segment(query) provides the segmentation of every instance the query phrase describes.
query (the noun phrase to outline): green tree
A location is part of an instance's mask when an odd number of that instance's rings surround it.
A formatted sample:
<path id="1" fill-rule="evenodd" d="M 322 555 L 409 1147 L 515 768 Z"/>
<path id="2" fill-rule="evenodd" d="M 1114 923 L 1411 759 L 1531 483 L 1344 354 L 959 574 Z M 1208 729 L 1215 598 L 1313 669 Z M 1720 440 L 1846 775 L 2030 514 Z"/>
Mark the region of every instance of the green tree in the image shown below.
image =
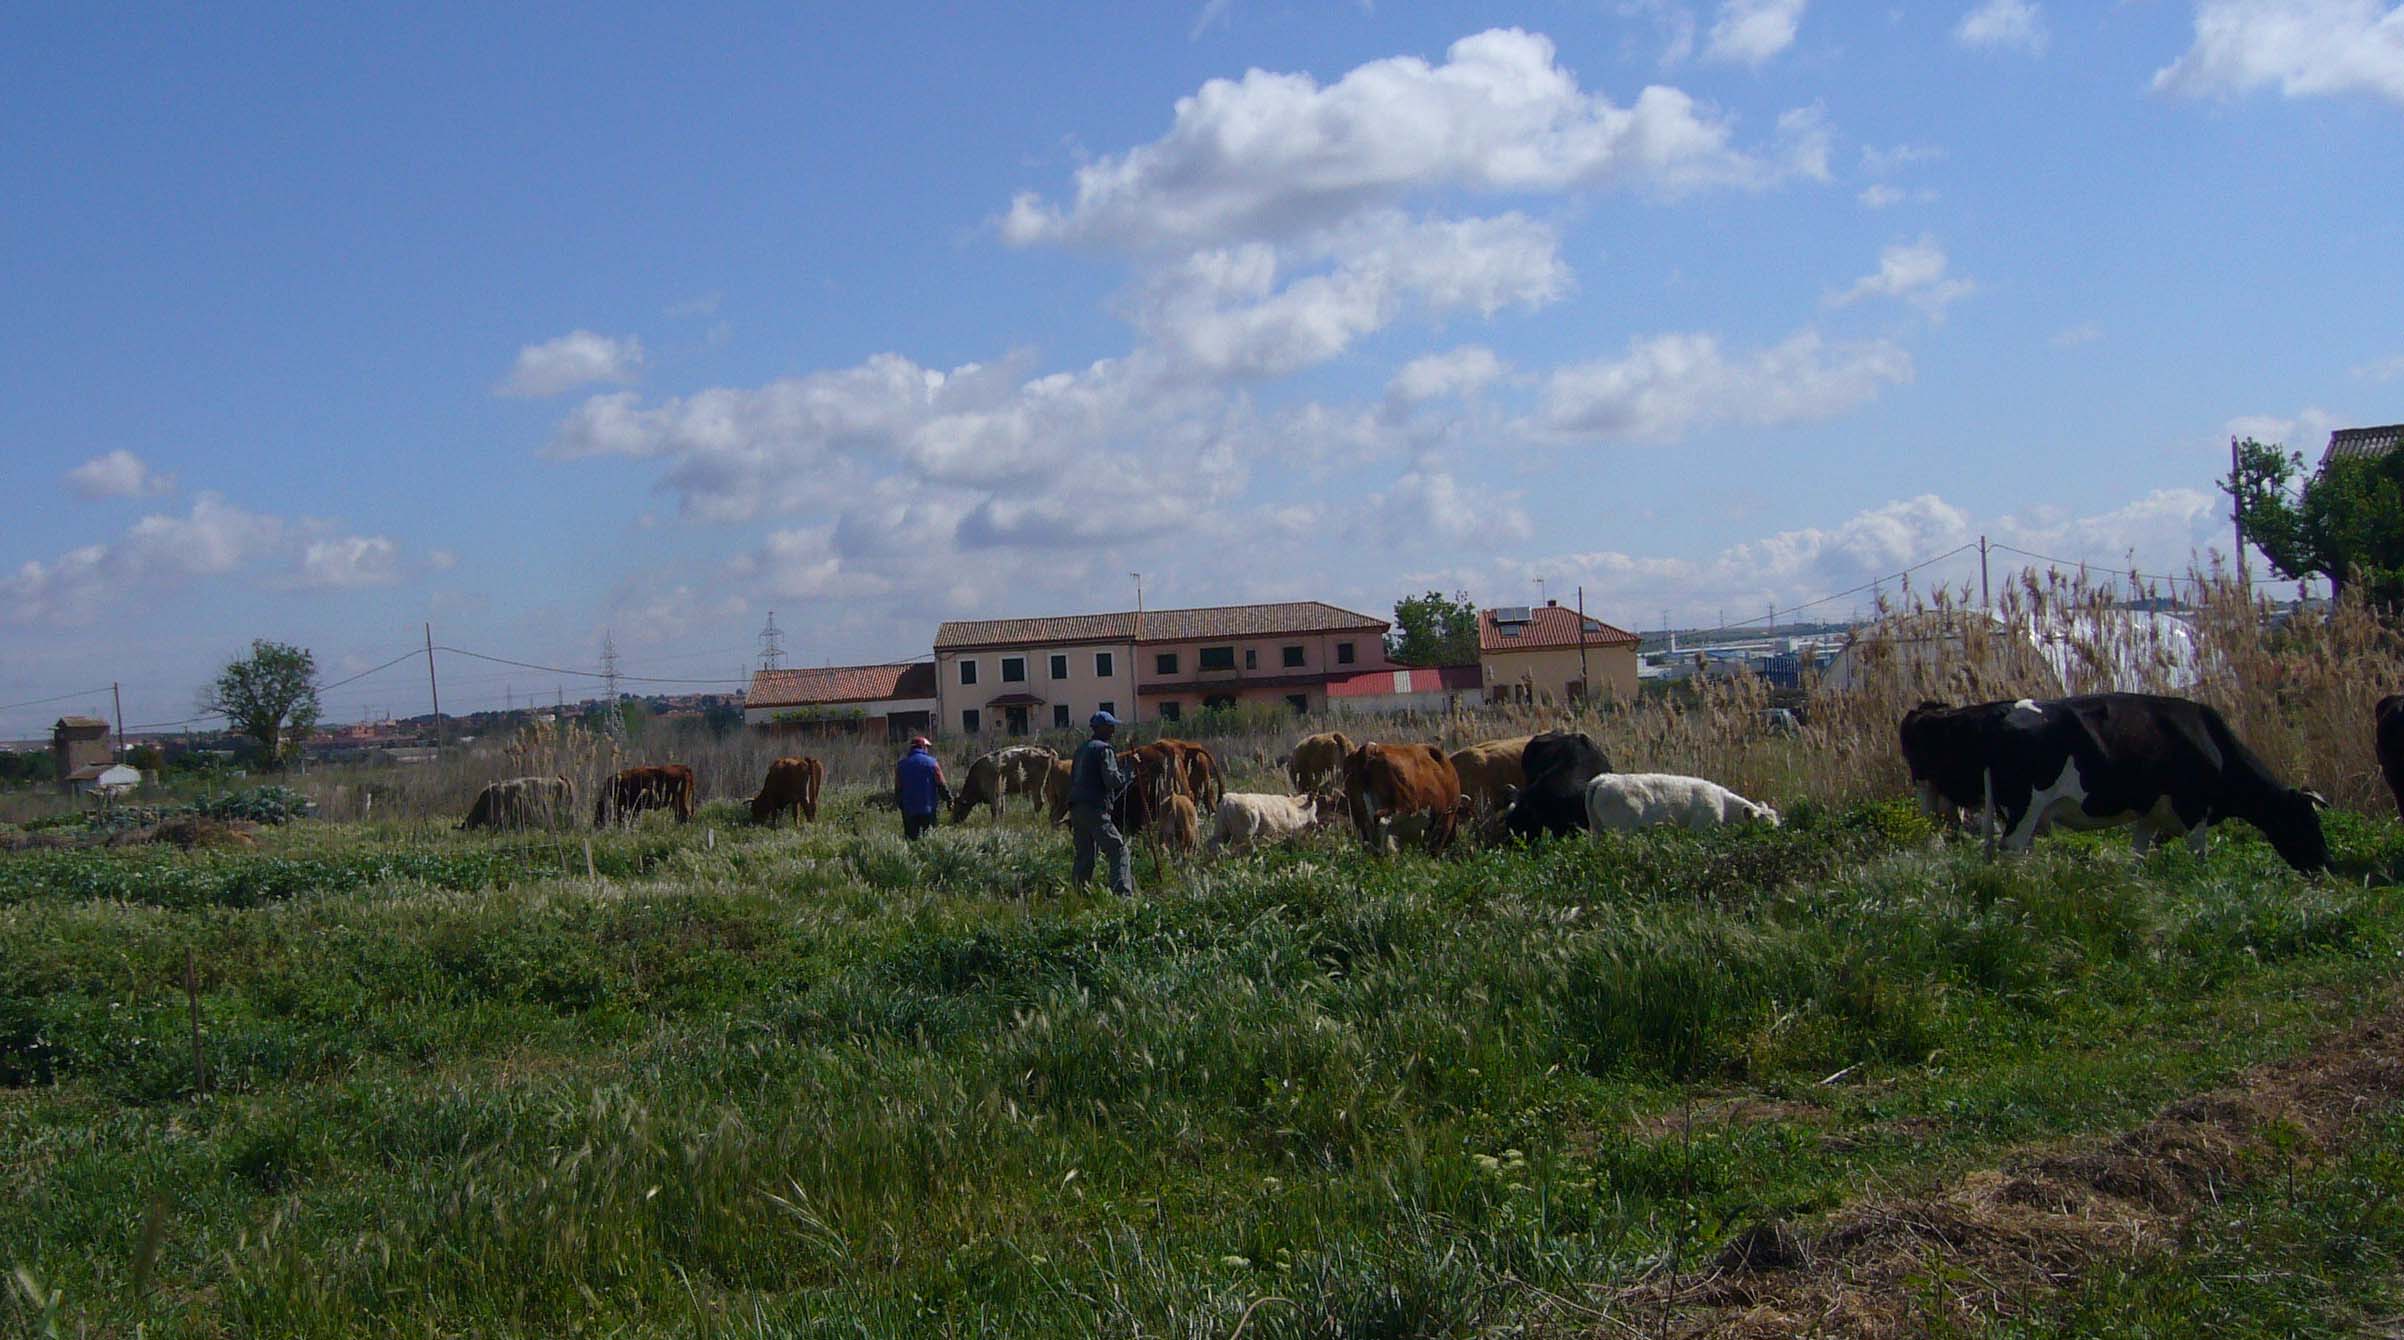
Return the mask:
<path id="1" fill-rule="evenodd" d="M 204 710 L 225 715 L 232 731 L 256 741 L 262 761 L 269 767 L 279 767 L 316 725 L 320 715 L 316 665 L 310 651 L 261 638 L 252 643 L 250 656 L 227 664 L 215 682 L 204 690 L 199 704 Z"/>
<path id="2" fill-rule="evenodd" d="M 2404 601 L 2404 452 L 2332 460 L 2318 473 L 2307 473 L 2301 456 L 2248 438 L 2239 444 L 2237 466 L 2221 486 L 2232 497 L 2248 541 L 2260 549 L 2279 575 L 2292 580 L 2319 573 L 2338 587 L 2359 580 L 2375 602 L 2392 607 Z"/>
<path id="3" fill-rule="evenodd" d="M 1399 599 L 1394 606 L 1394 628 L 1387 636 L 1387 655 L 1398 664 L 1414 666 L 1466 665 L 1478 660 L 1478 610 L 1465 591 L 1449 598 L 1432 589 L 1423 595 Z"/>

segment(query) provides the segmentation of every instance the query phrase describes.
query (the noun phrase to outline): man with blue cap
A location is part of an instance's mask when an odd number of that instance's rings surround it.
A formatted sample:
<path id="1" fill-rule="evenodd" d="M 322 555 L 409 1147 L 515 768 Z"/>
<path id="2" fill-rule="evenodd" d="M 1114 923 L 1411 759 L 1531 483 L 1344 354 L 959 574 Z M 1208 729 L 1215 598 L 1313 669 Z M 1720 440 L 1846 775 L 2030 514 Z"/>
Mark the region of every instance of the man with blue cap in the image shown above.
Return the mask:
<path id="1" fill-rule="evenodd" d="M 1098 849 L 1110 862 L 1109 886 L 1114 893 L 1130 895 L 1134 892 L 1131 856 L 1111 812 L 1129 780 L 1111 741 L 1119 722 L 1107 711 L 1096 711 L 1088 721 L 1094 735 L 1073 754 L 1067 796 L 1074 846 L 1072 884 L 1081 890 L 1091 879 Z"/>
<path id="2" fill-rule="evenodd" d="M 935 826 L 939 805 L 950 799 L 940 762 L 932 753 L 931 743 L 924 735 L 912 738 L 908 751 L 896 766 L 894 797 L 902 818 L 904 839 L 914 841 Z"/>

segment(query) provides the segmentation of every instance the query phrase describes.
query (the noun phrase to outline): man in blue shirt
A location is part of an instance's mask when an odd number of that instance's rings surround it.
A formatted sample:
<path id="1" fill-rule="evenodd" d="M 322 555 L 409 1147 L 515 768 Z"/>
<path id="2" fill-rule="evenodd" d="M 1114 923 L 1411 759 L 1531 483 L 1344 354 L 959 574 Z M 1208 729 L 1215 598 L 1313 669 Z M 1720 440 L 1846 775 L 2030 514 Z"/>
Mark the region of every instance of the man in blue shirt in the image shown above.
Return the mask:
<path id="1" fill-rule="evenodd" d="M 897 764 L 895 776 L 895 799 L 902 818 L 905 839 L 914 841 L 935 824 L 939 805 L 948 797 L 949 789 L 945 782 L 939 760 L 932 754 L 930 741 L 922 736 L 911 739 L 909 750 Z"/>
<path id="2" fill-rule="evenodd" d="M 1067 796 L 1074 846 L 1072 884 L 1081 890 L 1091 879 L 1098 850 L 1110 863 L 1109 886 L 1113 892 L 1128 896 L 1134 893 L 1131 856 L 1111 812 L 1128 781 L 1111 741 L 1119 722 L 1107 711 L 1097 711 L 1088 721 L 1094 735 L 1073 754 Z"/>

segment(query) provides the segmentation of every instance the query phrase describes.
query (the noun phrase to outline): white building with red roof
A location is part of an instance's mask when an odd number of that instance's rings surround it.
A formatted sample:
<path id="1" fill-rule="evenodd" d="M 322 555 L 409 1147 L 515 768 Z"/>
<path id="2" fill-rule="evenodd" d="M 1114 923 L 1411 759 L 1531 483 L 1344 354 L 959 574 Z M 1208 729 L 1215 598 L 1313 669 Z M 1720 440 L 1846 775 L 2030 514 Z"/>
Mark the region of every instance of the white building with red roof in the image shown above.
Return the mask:
<path id="1" fill-rule="evenodd" d="M 934 663 L 922 661 L 834 667 L 763 670 L 755 673 L 744 703 L 746 725 L 804 731 L 880 731 L 889 739 L 905 739 L 914 734 L 932 733 L 938 704 Z"/>

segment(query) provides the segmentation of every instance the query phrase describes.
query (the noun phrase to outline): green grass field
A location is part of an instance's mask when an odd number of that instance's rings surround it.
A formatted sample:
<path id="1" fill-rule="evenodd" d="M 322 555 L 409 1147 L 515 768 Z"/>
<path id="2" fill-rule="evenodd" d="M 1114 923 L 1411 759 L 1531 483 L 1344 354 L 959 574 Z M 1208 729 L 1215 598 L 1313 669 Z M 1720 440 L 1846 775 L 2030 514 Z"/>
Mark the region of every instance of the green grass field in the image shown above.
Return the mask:
<path id="1" fill-rule="evenodd" d="M 67 1335 L 938 1335 L 1389 1336 L 1676 1333 L 1677 1317 L 1608 1319 L 1640 1280 L 1706 1265 L 1732 1233 L 1772 1219 L 1806 1226 L 1869 1195 L 1936 1185 L 2026 1147 L 2111 1132 L 2391 1002 L 2404 948 L 2404 829 L 2333 815 L 2337 878 L 2297 879 L 2245 828 L 2224 829 L 2208 859 L 2072 838 L 1991 866 L 1971 844 L 1941 848 L 1907 805 L 1790 814 L 1787 827 L 1375 861 L 1332 834 L 1294 848 L 1160 872 L 1143 858 L 1134 900 L 1066 891 L 1066 839 L 1023 826 L 946 828 L 915 848 L 850 793 L 814 829 L 760 832 L 714 806 L 702 824 L 597 836 L 550 838 L 300 822 L 244 853 L 141 848 L 0 855 L 0 1259 L 0 1324 Z M 2390 1302 L 2404 1129 L 2378 1120 L 2272 1208 L 2298 1254 L 2353 1261 L 2361 1280 L 2319 1288 L 2220 1287 L 2266 1239 L 2198 1220 L 2194 1250 L 2133 1258 L 2007 1323 L 2018 1334 L 2116 1334 L 2113 1317 L 2273 1333 L 2350 1327 Z M 195 970 L 204 1092 L 196 1073 L 186 961 Z"/>

